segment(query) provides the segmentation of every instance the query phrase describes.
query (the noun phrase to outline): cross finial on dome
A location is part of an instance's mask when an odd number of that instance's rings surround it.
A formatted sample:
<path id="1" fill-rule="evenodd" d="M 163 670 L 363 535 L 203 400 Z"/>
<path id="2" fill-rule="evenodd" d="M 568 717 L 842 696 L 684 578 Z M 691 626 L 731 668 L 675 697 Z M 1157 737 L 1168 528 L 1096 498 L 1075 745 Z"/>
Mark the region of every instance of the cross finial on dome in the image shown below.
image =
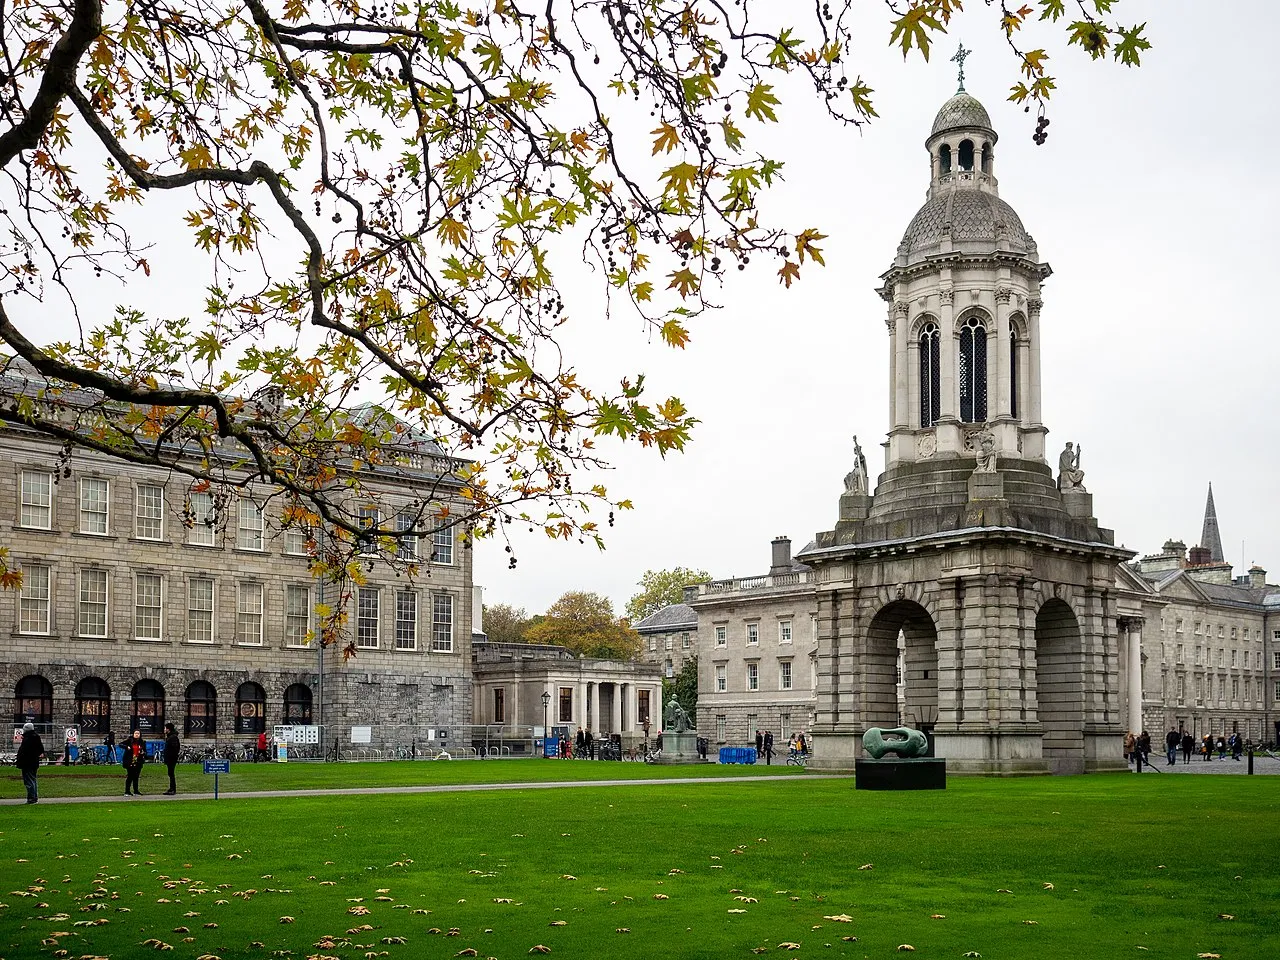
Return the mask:
<path id="1" fill-rule="evenodd" d="M 964 83 L 964 61 L 973 51 L 963 47 L 962 41 L 958 47 L 957 53 L 950 59 L 958 64 L 958 86 L 957 93 L 961 93 L 965 92 Z"/>

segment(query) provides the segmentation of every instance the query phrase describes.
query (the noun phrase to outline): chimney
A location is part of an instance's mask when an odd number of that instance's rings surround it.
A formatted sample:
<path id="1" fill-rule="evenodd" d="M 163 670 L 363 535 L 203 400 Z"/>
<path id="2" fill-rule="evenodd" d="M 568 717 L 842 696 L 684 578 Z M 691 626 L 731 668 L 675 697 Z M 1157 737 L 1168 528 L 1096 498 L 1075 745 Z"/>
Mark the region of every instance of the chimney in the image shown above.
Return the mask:
<path id="1" fill-rule="evenodd" d="M 1267 571 L 1255 563 L 1249 570 L 1249 578 L 1250 586 L 1255 589 L 1265 588 Z"/>
<path id="2" fill-rule="evenodd" d="M 1172 554 L 1177 556 L 1180 566 L 1185 564 L 1186 558 L 1186 546 L 1184 542 L 1177 540 L 1170 539 L 1163 544 L 1162 551 L 1166 554 Z"/>
<path id="3" fill-rule="evenodd" d="M 1212 563 L 1212 552 L 1208 547 L 1202 546 L 1194 546 L 1190 551 L 1188 565 L 1194 567 L 1207 565 Z"/>
<path id="4" fill-rule="evenodd" d="M 779 536 L 772 541 L 772 564 L 769 572 L 771 576 L 790 572 L 792 567 L 791 554 L 791 540 L 785 536 Z"/>

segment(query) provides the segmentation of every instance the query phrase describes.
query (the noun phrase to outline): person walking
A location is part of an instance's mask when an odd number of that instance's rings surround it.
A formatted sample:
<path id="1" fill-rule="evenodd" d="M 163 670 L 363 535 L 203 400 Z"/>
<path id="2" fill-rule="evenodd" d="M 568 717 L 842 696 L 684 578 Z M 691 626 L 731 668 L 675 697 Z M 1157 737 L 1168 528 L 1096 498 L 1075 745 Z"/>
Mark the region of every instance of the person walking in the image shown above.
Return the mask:
<path id="1" fill-rule="evenodd" d="M 164 747 L 164 761 L 166 765 L 169 779 L 169 789 L 165 791 L 165 795 L 176 795 L 176 788 L 175 769 L 179 759 L 180 749 L 180 741 L 175 726 L 172 722 L 167 722 L 165 726 L 166 736 Z"/>
<path id="2" fill-rule="evenodd" d="M 588 759 L 595 760 L 595 740 L 589 727 L 585 730 L 584 737 L 584 742 Z"/>
<path id="3" fill-rule="evenodd" d="M 254 762 L 257 763 L 260 759 L 264 762 L 269 762 L 269 756 L 267 746 L 267 737 L 264 731 L 259 733 L 254 756 Z"/>
<path id="4" fill-rule="evenodd" d="M 763 756 L 764 749 L 763 738 L 763 733 L 761 729 L 756 729 L 755 734 L 755 748 L 757 756 Z"/>
<path id="5" fill-rule="evenodd" d="M 114 732 L 109 730 L 106 735 L 104 742 L 107 763 L 113 764 L 117 762 L 116 749 L 116 742 Z"/>
<path id="6" fill-rule="evenodd" d="M 1184 765 L 1190 763 L 1195 744 L 1194 739 L 1189 731 L 1184 731 L 1180 744 L 1183 756 Z"/>
<path id="7" fill-rule="evenodd" d="M 574 757 L 580 759 L 586 757 L 586 743 L 583 729 L 579 727 L 575 735 L 574 742 Z"/>
<path id="8" fill-rule="evenodd" d="M 43 743 L 32 722 L 26 722 L 22 729 L 22 740 L 15 758 L 15 765 L 20 769 L 27 794 L 26 804 L 38 803 L 38 785 L 37 780 L 39 765 L 44 753 Z"/>
<path id="9" fill-rule="evenodd" d="M 1150 765 L 1151 739 L 1150 735 L 1146 730 L 1142 730 L 1137 740 L 1137 748 L 1144 764 Z"/>
<path id="10" fill-rule="evenodd" d="M 1167 765 L 1172 766 L 1176 764 L 1177 753 L 1182 739 L 1176 729 L 1171 728 L 1166 735 L 1165 741 L 1166 745 Z"/>
<path id="11" fill-rule="evenodd" d="M 1218 758 L 1220 761 L 1226 759 L 1226 750 L 1227 748 L 1225 736 L 1220 735 L 1217 739 L 1217 746 Z"/>
<path id="12" fill-rule="evenodd" d="M 766 765 L 771 765 L 771 761 L 773 754 L 773 745 L 774 739 L 771 731 L 765 730 L 763 737 L 763 746 Z"/>
<path id="13" fill-rule="evenodd" d="M 1213 740 L 1211 734 L 1206 733 L 1202 738 L 1201 745 L 1203 754 L 1204 762 L 1208 762 L 1212 760 Z"/>
<path id="14" fill-rule="evenodd" d="M 139 730 L 134 729 L 129 739 L 122 744 L 123 765 L 126 772 L 125 787 L 125 795 L 142 795 L 139 786 L 139 777 L 146 758 L 146 747 Z"/>
<path id="15" fill-rule="evenodd" d="M 1233 760 L 1239 762 L 1244 751 L 1244 746 L 1243 739 L 1238 732 L 1233 733 L 1231 749 Z"/>
<path id="16" fill-rule="evenodd" d="M 1124 757 L 1127 763 L 1132 761 L 1132 755 L 1135 749 L 1136 739 L 1133 733 L 1130 730 L 1125 736 L 1123 745 Z"/>

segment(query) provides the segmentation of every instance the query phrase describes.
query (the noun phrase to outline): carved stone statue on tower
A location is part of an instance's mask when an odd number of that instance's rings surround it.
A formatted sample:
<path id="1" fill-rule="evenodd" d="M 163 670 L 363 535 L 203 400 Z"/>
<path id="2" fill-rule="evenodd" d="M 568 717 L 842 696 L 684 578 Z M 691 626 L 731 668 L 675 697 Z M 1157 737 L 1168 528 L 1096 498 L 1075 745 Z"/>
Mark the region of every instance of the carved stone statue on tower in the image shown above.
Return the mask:
<path id="1" fill-rule="evenodd" d="M 997 462 L 996 437 L 989 428 L 985 428 L 975 436 L 975 450 L 977 461 L 974 473 L 995 473 L 997 469 Z"/>
<path id="2" fill-rule="evenodd" d="M 868 473 L 866 460 L 855 434 L 853 438 L 854 446 L 854 467 L 845 477 L 845 493 L 865 495 L 869 492 L 868 483 Z"/>
<path id="3" fill-rule="evenodd" d="M 1080 445 L 1074 445 L 1074 451 L 1072 442 L 1067 442 L 1059 458 L 1059 468 L 1058 487 L 1060 491 L 1065 491 L 1075 489 L 1083 490 L 1083 482 L 1084 472 L 1079 467 L 1081 449 Z"/>

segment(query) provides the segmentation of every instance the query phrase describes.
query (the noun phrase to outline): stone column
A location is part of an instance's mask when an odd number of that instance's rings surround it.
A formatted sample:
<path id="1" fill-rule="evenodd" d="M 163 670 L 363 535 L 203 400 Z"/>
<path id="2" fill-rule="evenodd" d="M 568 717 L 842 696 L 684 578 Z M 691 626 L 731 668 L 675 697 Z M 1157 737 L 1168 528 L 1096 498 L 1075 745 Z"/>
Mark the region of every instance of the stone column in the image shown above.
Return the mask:
<path id="1" fill-rule="evenodd" d="M 907 369 L 907 329 L 906 304 L 892 304 L 887 321 L 890 334 L 890 375 L 891 379 L 890 414 L 891 427 L 905 427 L 909 425 L 909 405 L 907 401 L 909 385 Z"/>
<path id="2" fill-rule="evenodd" d="M 1042 423 L 1041 398 L 1040 328 L 1039 322 L 1042 300 L 1035 298 L 1027 300 L 1028 352 L 1028 387 L 1023 396 L 1025 412 L 1022 418 L 1027 424 L 1038 424 Z"/>
<path id="3" fill-rule="evenodd" d="M 1125 621 L 1127 636 L 1127 719 L 1128 729 L 1136 735 L 1143 729 L 1143 692 L 1141 658 L 1141 634 L 1143 622 L 1142 618 L 1132 617 Z"/>
<path id="4" fill-rule="evenodd" d="M 623 707 L 624 685 L 619 682 L 614 682 L 613 687 L 614 694 L 612 706 L 611 717 L 612 726 L 609 732 L 614 733 L 621 733 L 623 730 Z"/>
<path id="5" fill-rule="evenodd" d="M 588 682 L 588 689 L 589 704 L 588 715 L 588 721 L 592 727 L 594 734 L 599 733 L 600 729 L 600 713 L 599 682 Z"/>
<path id="6" fill-rule="evenodd" d="M 587 724 L 589 699 L 588 684 L 586 681 L 580 681 L 577 685 L 576 705 L 578 708 L 575 714 L 575 726 L 585 728 Z M 576 734 L 576 730 L 570 732 Z"/>
<path id="7" fill-rule="evenodd" d="M 988 418 L 992 419 L 992 412 L 997 417 L 1011 417 L 1012 372 L 1009 313 L 1009 306 L 1012 292 L 1010 288 L 1002 286 L 997 288 L 995 297 L 996 301 L 996 364 L 988 364 Z"/>
<path id="8" fill-rule="evenodd" d="M 957 388 L 957 360 L 954 301 L 954 294 L 952 288 L 944 288 L 941 293 L 940 348 L 940 419 L 959 420 L 959 404 Z"/>

